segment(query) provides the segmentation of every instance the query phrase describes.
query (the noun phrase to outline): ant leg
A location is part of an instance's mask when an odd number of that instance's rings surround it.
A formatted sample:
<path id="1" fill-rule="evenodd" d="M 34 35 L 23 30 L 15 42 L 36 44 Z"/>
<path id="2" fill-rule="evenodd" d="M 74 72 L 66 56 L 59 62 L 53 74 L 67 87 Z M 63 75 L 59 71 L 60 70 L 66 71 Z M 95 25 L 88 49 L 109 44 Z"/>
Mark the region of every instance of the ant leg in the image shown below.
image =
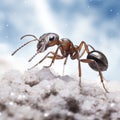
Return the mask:
<path id="1" fill-rule="evenodd" d="M 88 44 L 87 46 L 86 42 L 82 41 L 78 47 L 78 51 L 80 52 L 84 44 L 84 48 L 85 48 L 81 55 L 78 57 L 82 57 L 86 50 L 87 53 L 89 53 Z"/>
<path id="2" fill-rule="evenodd" d="M 56 55 L 55 59 L 59 59 L 58 60 L 65 58 L 63 56 L 57 55 Z M 55 53 L 51 53 L 53 54 L 53 56 L 47 56 L 47 58 L 54 59 L 54 56 Z M 47 68 L 51 66 L 53 64 L 48 65 L 50 66 L 43 66 Z M 52 63 L 52 62 L 51 61 L 51 63 Z"/>
<path id="3" fill-rule="evenodd" d="M 47 68 L 51 67 L 54 62 L 56 58 L 57 54 L 58 51 L 61 46 L 57 46 L 59 47 L 57 48 L 55 53 L 52 54 L 54 54 L 51 62 L 49 66 L 44 66 Z"/>
<path id="4" fill-rule="evenodd" d="M 79 86 L 82 87 L 81 82 L 81 66 L 79 58 L 78 60 L 78 68 L 79 80 Z"/>
<path id="5" fill-rule="evenodd" d="M 49 54 L 53 54 L 53 52 L 50 52 L 46 54 L 43 59 L 38 62 L 38 63 L 33 66 L 34 67 L 29 68 L 29 70 L 34 68 L 35 67 L 47 58 Z"/>
<path id="6" fill-rule="evenodd" d="M 63 67 L 63 74 L 64 76 L 64 71 L 67 60 L 68 56 L 66 58 L 64 56 L 56 55 L 55 59 L 61 59 L 65 58 L 65 59 Z M 54 56 L 47 56 L 47 58 L 53 59 Z M 43 66 L 46 67 L 50 67 L 48 66 Z M 53 53 L 53 55 L 54 55 L 54 54 Z"/>
<path id="7" fill-rule="evenodd" d="M 63 76 L 64 74 L 65 68 L 66 62 L 67 64 L 68 55 L 65 59 L 63 67 Z"/>
<path id="8" fill-rule="evenodd" d="M 66 57 L 64 62 L 63 69 L 63 74 L 64 76 L 64 71 L 67 60 L 68 57 Z M 58 55 L 56 55 L 55 59 L 63 59 L 65 57 Z M 47 56 L 47 58 L 53 59 L 55 57 L 53 56 Z M 46 67 L 51 67 L 49 66 L 43 66 Z"/>
<path id="9" fill-rule="evenodd" d="M 89 63 L 93 62 L 96 66 L 98 70 L 101 82 L 104 89 L 108 94 L 108 91 L 105 86 L 103 81 L 103 77 L 102 72 L 101 72 L 99 67 L 97 63 L 95 63 L 97 62 L 91 59 L 81 59 L 80 61 L 85 63 Z"/>
<path id="10" fill-rule="evenodd" d="M 28 61 L 29 62 L 31 62 L 34 57 L 38 54 L 40 53 L 38 52 L 34 54 Z M 56 59 L 60 59 L 59 58 L 61 59 L 61 56 L 59 54 L 58 56 L 57 54 Z M 51 58 L 52 60 L 53 56 L 47 56 L 47 58 Z M 50 53 L 54 55 L 54 53 L 52 52 Z"/>
<path id="11" fill-rule="evenodd" d="M 55 59 L 63 59 L 65 57 L 58 55 L 57 54 Z M 54 52 L 53 54 L 52 52 L 53 56 L 47 56 L 47 58 L 53 59 L 54 55 Z"/>
<path id="12" fill-rule="evenodd" d="M 94 47 L 92 47 L 92 46 L 88 44 L 88 47 L 90 47 L 94 50 L 92 51 L 95 51 Z"/>

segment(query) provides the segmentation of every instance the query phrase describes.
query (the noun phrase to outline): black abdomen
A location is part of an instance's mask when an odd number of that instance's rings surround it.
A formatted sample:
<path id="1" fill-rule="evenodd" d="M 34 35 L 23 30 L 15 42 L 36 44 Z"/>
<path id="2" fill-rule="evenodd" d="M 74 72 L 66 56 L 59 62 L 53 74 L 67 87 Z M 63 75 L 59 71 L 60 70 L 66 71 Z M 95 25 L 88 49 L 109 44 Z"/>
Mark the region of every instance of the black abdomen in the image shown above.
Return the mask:
<path id="1" fill-rule="evenodd" d="M 87 59 L 91 59 L 95 61 L 97 63 L 100 70 L 101 71 L 106 71 L 108 67 L 108 61 L 105 55 L 99 51 L 92 51 L 87 55 Z M 98 71 L 98 69 L 94 62 L 89 62 L 91 63 L 88 63 L 91 68 L 96 71 Z"/>

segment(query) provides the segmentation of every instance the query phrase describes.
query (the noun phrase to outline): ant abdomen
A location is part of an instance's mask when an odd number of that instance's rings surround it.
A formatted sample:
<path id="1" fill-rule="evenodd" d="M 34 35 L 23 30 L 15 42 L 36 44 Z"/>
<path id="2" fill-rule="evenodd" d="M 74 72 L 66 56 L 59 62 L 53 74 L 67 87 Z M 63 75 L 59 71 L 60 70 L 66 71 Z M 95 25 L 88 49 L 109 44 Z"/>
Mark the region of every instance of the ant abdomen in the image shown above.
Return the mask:
<path id="1" fill-rule="evenodd" d="M 90 59 L 96 62 L 95 62 L 90 62 L 90 63 L 88 63 L 91 68 L 96 71 L 99 71 L 98 68 L 99 67 L 100 71 L 106 71 L 108 67 L 108 61 L 105 55 L 102 52 L 94 50 L 93 51 L 89 52 L 87 56 L 87 59 Z M 96 65 L 95 62 L 98 64 Z M 97 66 L 97 65 L 99 65 Z"/>

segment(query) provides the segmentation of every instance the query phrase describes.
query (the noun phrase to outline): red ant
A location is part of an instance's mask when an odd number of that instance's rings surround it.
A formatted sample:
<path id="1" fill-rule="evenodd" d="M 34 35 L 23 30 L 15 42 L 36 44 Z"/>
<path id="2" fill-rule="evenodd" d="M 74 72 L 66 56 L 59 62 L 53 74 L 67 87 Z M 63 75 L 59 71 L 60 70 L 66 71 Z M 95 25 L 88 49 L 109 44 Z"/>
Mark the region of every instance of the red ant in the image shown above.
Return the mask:
<path id="1" fill-rule="evenodd" d="M 38 54 L 45 51 L 48 48 L 53 46 L 56 45 L 58 46 L 55 52 L 49 52 L 36 64 L 32 67 L 30 69 L 34 68 L 35 67 L 47 58 L 51 58 L 52 60 L 49 66 L 45 66 L 45 67 L 49 67 L 53 64 L 56 59 L 64 59 L 65 57 L 64 66 L 66 63 L 69 55 L 72 60 L 77 59 L 78 61 L 78 71 L 80 80 L 79 83 L 80 87 L 81 85 L 81 62 L 85 63 L 89 63 L 88 64 L 93 70 L 98 71 L 100 78 L 102 84 L 105 91 L 108 92 L 104 84 L 103 79 L 102 71 L 106 71 L 108 67 L 108 61 L 105 55 L 101 52 L 94 49 L 91 45 L 87 45 L 85 41 L 82 41 L 79 45 L 74 45 L 69 39 L 65 38 L 59 39 L 59 36 L 55 33 L 48 33 L 41 35 L 39 39 L 35 36 L 30 34 L 22 36 L 21 39 L 26 38 L 24 37 L 30 36 L 34 38 L 33 40 L 29 41 L 21 46 L 15 51 L 11 54 L 13 55 L 20 49 L 29 43 L 34 41 L 38 41 L 37 46 L 37 51 L 29 60 L 29 62 Z M 85 52 L 87 53 L 87 58 L 85 59 L 81 59 Z M 84 50 L 82 52 L 80 56 L 80 53 L 81 51 L 83 46 L 84 46 Z M 60 50 L 61 54 L 62 55 L 58 55 L 58 50 Z M 92 50 L 93 51 L 89 51 L 89 46 Z M 52 56 L 49 56 L 49 54 L 52 54 Z"/>

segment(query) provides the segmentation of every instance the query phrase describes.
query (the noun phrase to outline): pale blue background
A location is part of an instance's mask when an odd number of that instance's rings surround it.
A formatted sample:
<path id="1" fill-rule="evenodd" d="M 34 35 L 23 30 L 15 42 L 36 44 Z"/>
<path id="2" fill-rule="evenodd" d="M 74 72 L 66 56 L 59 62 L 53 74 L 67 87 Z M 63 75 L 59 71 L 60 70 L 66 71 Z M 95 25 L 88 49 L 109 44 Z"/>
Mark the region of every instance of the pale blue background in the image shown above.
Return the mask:
<path id="1" fill-rule="evenodd" d="M 30 34 L 34 34 L 38 37 L 44 33 L 49 32 L 54 32 L 59 34 L 61 38 L 66 37 L 70 39 L 75 44 L 79 44 L 81 40 L 83 40 L 92 45 L 97 49 L 105 53 L 109 61 L 109 67 L 108 71 L 104 73 L 105 79 L 110 80 L 119 80 L 119 76 L 120 72 L 119 68 L 120 66 L 120 13 L 120 0 L 19 0 L 21 1 L 15 0 L 2 0 L 0 3 L 0 42 L 1 48 L 0 52 L 1 56 L 4 54 L 8 55 L 25 41 L 20 41 L 19 38 L 23 35 L 30 33 Z M 35 45 L 29 45 L 24 48 L 24 50 L 18 53 L 17 56 L 21 56 L 28 59 L 31 55 L 35 53 L 36 47 Z M 77 65 L 72 64 L 68 61 L 67 70 L 69 74 L 74 73 L 74 66 L 77 70 Z M 85 72 L 88 68 L 87 64 L 85 68 L 83 65 L 85 79 L 87 74 L 88 76 L 92 76 L 92 72 L 88 75 L 87 71 L 85 75 Z"/>

